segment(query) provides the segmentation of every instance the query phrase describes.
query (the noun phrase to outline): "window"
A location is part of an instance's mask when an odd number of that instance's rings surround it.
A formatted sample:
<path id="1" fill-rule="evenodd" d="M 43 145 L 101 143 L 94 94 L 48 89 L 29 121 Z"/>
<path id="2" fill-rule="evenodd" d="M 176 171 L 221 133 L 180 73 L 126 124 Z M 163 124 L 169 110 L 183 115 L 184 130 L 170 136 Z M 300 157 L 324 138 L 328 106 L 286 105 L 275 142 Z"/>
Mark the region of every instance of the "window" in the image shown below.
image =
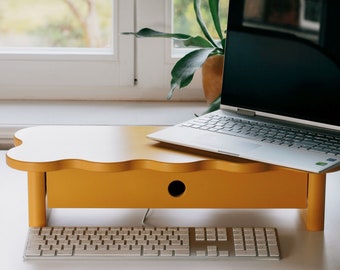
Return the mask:
<path id="1" fill-rule="evenodd" d="M 0 7 L 0 11 L 1 15 L 0 20 L 1 25 L 0 38 L 0 48 L 3 50 L 12 48 L 18 50 L 25 48 L 47 48 L 52 49 L 59 48 L 66 52 L 66 48 L 113 48 L 113 25 L 112 21 L 113 17 L 113 2 L 106 0 L 51 0 L 47 1 L 41 0 L 2 0 Z"/>
<path id="2" fill-rule="evenodd" d="M 173 22 L 172 26 L 173 32 L 177 32 L 189 34 L 193 36 L 199 35 L 204 36 L 199 26 L 196 21 L 196 19 L 193 8 L 193 0 L 173 0 Z M 209 31 L 215 39 L 219 39 L 218 35 L 214 29 L 213 22 L 211 19 L 211 16 L 209 12 L 209 1 L 202 1 L 201 4 L 202 15 L 205 22 Z M 227 23 L 227 19 L 229 0 L 220 0 L 219 4 L 220 6 L 220 12 L 221 24 L 222 30 L 226 30 Z M 183 47 L 180 42 L 174 42 L 173 50 L 172 55 L 174 56 L 183 54 Z"/>
<path id="3" fill-rule="evenodd" d="M 118 33 L 125 31 L 132 31 L 134 26 L 133 16 L 134 12 L 134 0 L 128 0 L 121 1 L 115 0 L 52 0 L 48 1 L 40 0 L 7 0 L 0 3 L 0 34 L 5 37 L 7 27 L 5 23 L 8 18 L 16 19 L 27 16 L 32 12 L 36 20 L 41 12 L 40 8 L 48 6 L 56 12 L 56 5 L 63 7 L 65 11 L 72 12 L 72 8 L 68 3 L 74 4 L 77 12 L 82 12 L 81 16 L 85 16 L 89 4 L 83 4 L 89 2 L 106 4 L 110 9 L 105 11 L 111 13 L 111 23 L 106 22 L 111 32 L 101 46 L 95 46 L 89 49 L 78 43 L 72 38 L 66 38 L 73 41 L 68 45 L 51 47 L 44 41 L 36 46 L 37 34 L 38 30 L 30 30 L 31 38 L 18 34 L 12 43 L 1 44 L 0 53 L 0 71 L 2 75 L 0 79 L 1 99 L 21 99 L 25 98 L 38 99 L 111 99 L 121 92 L 116 90 L 122 86 L 133 86 L 134 80 L 133 68 L 134 58 L 134 47 L 133 40 L 122 36 Z M 8 4 L 16 4 L 22 6 L 17 10 L 23 10 L 19 16 L 10 8 L 11 14 L 1 15 Z M 18 38 L 29 40 L 29 45 L 24 42 L 18 42 Z M 35 29 L 41 29 L 48 27 L 45 20 L 43 25 Z M 66 12 L 60 11 L 58 14 L 62 19 Z M 52 31 L 47 31 L 42 36 L 46 37 Z M 12 26 L 12 32 L 21 33 Z M 73 15 L 74 25 L 77 19 Z M 21 47 L 17 44 L 26 44 Z M 62 30 L 55 32 L 61 34 Z M 20 27 L 18 22 L 15 27 Z M 57 20 L 58 16 L 52 16 Z"/>
<path id="4" fill-rule="evenodd" d="M 171 55 L 172 44 L 170 40 L 162 39 L 135 39 L 131 36 L 121 35 L 121 32 L 132 31 L 145 27 L 149 27 L 163 31 L 172 31 L 172 17 L 174 0 L 48 0 L 1 0 L 0 7 L 0 97 L 4 99 L 65 99 L 130 100 L 165 100 L 170 87 L 171 70 L 177 59 Z M 84 42 L 84 28 L 80 24 L 86 18 L 90 16 L 91 3 L 96 3 L 97 27 L 96 33 L 104 39 L 99 42 Z M 203 98 L 200 75 L 197 71 L 193 82 L 185 90 L 177 91 L 172 100 L 195 100 Z M 42 21 L 40 25 L 36 22 L 36 28 L 29 28 L 29 22 L 25 20 L 26 33 L 20 29 L 20 23 L 27 18 L 35 18 L 31 20 Z M 10 20 L 21 20 L 15 22 Z M 33 13 L 33 17 L 28 16 Z"/>
<path id="5" fill-rule="evenodd" d="M 173 49 L 173 43 L 167 39 L 139 39 L 137 46 L 137 74 L 138 86 L 143 89 L 145 88 L 158 89 L 154 94 L 159 98 L 164 99 L 167 95 L 170 88 L 171 70 L 176 61 L 187 51 L 176 48 L 175 53 Z M 196 25 L 194 12 L 190 7 L 192 0 L 167 0 L 163 1 L 155 0 L 136 0 L 137 8 L 137 25 L 136 29 L 140 29 L 144 27 L 149 27 L 160 31 L 171 32 L 178 31 L 182 32 L 191 31 L 201 34 L 199 29 L 188 29 L 178 28 L 183 24 L 192 24 Z M 188 100 L 203 100 L 203 94 L 201 80 L 201 72 L 196 72 L 192 82 L 184 89 L 175 92 L 173 99 Z M 229 2 L 228 0 L 221 0 L 222 5 L 221 12 L 225 12 L 225 23 L 226 25 L 228 11 L 227 7 Z M 156 13 L 155 10 L 164 10 L 164 12 Z M 201 4 L 206 4 L 209 2 L 205 0 Z M 145 67 L 151 67 L 152 71 L 150 74 L 150 68 L 146 69 Z M 188 12 L 182 12 L 183 8 Z M 150 18 L 154 19 L 150 24 Z"/>

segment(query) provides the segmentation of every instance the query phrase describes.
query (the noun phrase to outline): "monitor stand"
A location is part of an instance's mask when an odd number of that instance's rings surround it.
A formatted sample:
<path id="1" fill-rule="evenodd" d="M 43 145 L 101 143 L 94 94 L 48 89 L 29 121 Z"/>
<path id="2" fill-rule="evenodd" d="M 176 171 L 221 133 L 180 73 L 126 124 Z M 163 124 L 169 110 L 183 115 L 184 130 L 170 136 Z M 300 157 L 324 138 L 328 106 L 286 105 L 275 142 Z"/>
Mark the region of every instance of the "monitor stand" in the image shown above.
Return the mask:
<path id="1" fill-rule="evenodd" d="M 312 231 L 324 230 L 325 182 L 326 174 L 317 174 L 231 157 L 194 150 L 185 149 L 160 143 L 147 139 L 146 135 L 163 127 L 139 126 L 40 126 L 20 130 L 15 135 L 15 147 L 7 152 L 7 162 L 10 167 L 28 172 L 28 181 L 29 227 L 46 227 L 46 208 L 53 208 L 293 208 L 306 209 L 306 229 Z"/>

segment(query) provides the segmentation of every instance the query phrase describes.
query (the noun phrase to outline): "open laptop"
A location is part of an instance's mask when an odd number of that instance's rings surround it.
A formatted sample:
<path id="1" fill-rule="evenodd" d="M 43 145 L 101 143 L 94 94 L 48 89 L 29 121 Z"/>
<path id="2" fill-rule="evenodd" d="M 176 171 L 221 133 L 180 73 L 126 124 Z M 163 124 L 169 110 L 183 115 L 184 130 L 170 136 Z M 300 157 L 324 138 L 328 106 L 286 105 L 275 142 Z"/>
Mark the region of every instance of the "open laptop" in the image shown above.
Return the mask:
<path id="1" fill-rule="evenodd" d="M 148 135 L 153 140 L 244 158 L 316 173 L 323 172 L 340 165 L 340 112 L 340 72 L 339 63 L 328 57 L 318 46 L 286 33 L 280 33 L 266 29 L 256 29 L 235 23 L 235 13 L 241 0 L 230 0 L 229 15 L 223 81 L 220 110 L 193 119 Z"/>

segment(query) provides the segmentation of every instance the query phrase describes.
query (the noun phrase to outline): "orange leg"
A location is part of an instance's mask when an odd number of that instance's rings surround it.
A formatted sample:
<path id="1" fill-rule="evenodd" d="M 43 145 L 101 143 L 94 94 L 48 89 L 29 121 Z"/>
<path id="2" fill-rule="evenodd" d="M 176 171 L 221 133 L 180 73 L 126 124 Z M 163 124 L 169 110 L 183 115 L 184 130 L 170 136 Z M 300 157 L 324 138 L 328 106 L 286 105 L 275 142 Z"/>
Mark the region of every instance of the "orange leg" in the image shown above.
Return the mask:
<path id="1" fill-rule="evenodd" d="M 308 207 L 306 221 L 306 226 L 307 230 L 312 231 L 320 231 L 324 229 L 324 218 L 325 202 L 326 174 L 319 174 L 309 173 L 308 194 Z"/>
<path id="2" fill-rule="evenodd" d="M 41 227 L 46 226 L 46 194 L 45 173 L 43 172 L 28 172 L 28 194 L 29 216 L 29 227 Z"/>

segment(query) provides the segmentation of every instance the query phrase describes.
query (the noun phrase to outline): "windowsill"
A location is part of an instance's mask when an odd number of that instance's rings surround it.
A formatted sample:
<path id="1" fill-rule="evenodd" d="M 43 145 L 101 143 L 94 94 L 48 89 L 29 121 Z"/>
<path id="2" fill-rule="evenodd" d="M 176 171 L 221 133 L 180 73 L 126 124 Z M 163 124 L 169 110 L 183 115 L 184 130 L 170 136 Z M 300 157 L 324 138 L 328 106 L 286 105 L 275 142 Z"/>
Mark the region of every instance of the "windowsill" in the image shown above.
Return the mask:
<path id="1" fill-rule="evenodd" d="M 22 128 L 37 125 L 172 125 L 192 118 L 197 114 L 203 113 L 207 106 L 204 102 L 174 102 L 170 101 L 166 102 L 124 101 L 0 101 L 0 115 L 2 116 L 0 120 L 0 149 L 6 149 L 11 145 L 14 132 Z"/>

